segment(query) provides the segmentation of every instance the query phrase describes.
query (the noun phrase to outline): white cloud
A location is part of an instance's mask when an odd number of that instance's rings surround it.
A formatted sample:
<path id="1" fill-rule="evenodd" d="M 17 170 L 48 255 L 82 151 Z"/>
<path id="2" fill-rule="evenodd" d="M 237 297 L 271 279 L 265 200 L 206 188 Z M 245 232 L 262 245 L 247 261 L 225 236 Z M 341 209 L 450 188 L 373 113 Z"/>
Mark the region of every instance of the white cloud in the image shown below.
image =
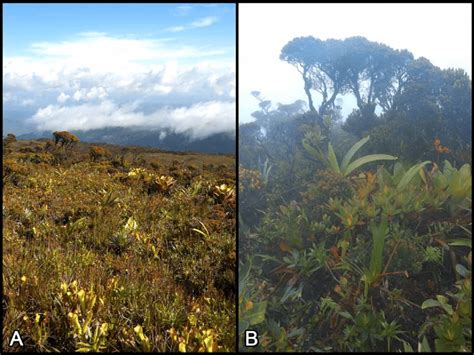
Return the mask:
<path id="1" fill-rule="evenodd" d="M 153 129 L 166 129 L 178 133 L 186 133 L 192 138 L 203 138 L 214 133 L 235 131 L 235 103 L 218 101 L 203 102 L 187 107 L 172 108 L 165 107 L 148 114 L 136 110 L 133 104 L 118 105 L 111 101 L 105 100 L 98 104 L 85 103 L 77 106 L 68 106 L 50 105 L 37 111 L 29 121 L 40 130 L 77 130 L 86 127 L 90 128 L 117 127 L 143 126 Z"/>
<path id="2" fill-rule="evenodd" d="M 30 106 L 34 104 L 35 100 L 33 99 L 24 99 L 21 101 L 21 105 L 26 106 Z"/>
<path id="3" fill-rule="evenodd" d="M 79 101 L 83 96 L 83 91 L 78 90 L 78 91 L 75 92 L 73 96 L 73 98 L 77 101 Z"/>
<path id="4" fill-rule="evenodd" d="M 235 126 L 235 111 L 227 108 L 235 103 L 235 63 L 230 59 L 221 59 L 212 56 L 228 52 L 230 48 L 217 48 L 205 50 L 198 47 L 178 46 L 166 40 L 132 39 L 114 38 L 102 33 L 88 32 L 71 41 L 37 43 L 33 46 L 36 56 L 10 57 L 4 58 L 3 73 L 4 87 L 3 99 L 15 110 L 28 102 L 30 112 L 36 112 L 27 122 L 33 129 L 93 129 L 114 125 L 148 125 L 151 121 L 155 127 L 165 126 L 170 129 L 188 133 L 195 137 L 228 130 Z M 215 110 L 223 115 L 209 117 L 204 109 Z M 193 57 L 193 64 L 182 65 L 179 60 Z M 210 122 L 211 127 L 207 127 L 203 122 Z"/>
<path id="5" fill-rule="evenodd" d="M 217 18 L 215 17 L 206 17 L 201 19 L 200 19 L 191 23 L 190 26 L 190 28 L 194 28 L 207 27 L 212 25 L 217 22 Z"/>
<path id="6" fill-rule="evenodd" d="M 168 28 L 167 31 L 174 32 L 180 32 L 182 31 L 191 29 L 208 27 L 214 24 L 218 21 L 218 17 L 208 16 L 210 17 L 205 17 L 197 20 L 185 25 L 175 26 Z"/>
<path id="7" fill-rule="evenodd" d="M 63 92 L 60 92 L 62 93 L 58 96 L 57 101 L 62 104 L 66 102 L 70 97 L 70 95 L 68 95 Z"/>
<path id="8" fill-rule="evenodd" d="M 171 32 L 178 32 L 183 31 L 187 28 L 184 26 L 174 26 L 167 29 L 167 30 Z"/>
<path id="9" fill-rule="evenodd" d="M 103 87 L 95 87 L 94 85 L 86 95 L 87 99 L 94 99 L 96 98 L 103 99 L 108 96 L 107 92 L 106 91 Z"/>

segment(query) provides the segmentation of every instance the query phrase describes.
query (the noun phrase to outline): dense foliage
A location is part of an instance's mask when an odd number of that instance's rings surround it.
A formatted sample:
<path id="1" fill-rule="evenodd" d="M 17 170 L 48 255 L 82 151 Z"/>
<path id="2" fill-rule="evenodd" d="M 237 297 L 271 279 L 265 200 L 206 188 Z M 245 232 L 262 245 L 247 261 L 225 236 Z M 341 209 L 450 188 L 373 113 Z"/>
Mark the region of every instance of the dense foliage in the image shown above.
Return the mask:
<path id="1" fill-rule="evenodd" d="M 299 100 L 292 105 L 274 105 L 255 92 L 261 109 L 254 113 L 255 121 L 239 127 L 239 348 L 244 351 L 456 351 L 468 352 L 472 350 L 471 307 L 472 235 L 471 137 L 465 133 L 471 129 L 471 81 L 461 70 L 440 70 L 423 58 L 415 60 L 409 52 L 395 50 L 359 37 L 342 41 L 332 40 L 323 41 L 306 37 L 293 39 L 282 50 L 281 58 L 294 65 L 301 73 L 309 104 L 309 112 Z M 342 93 L 356 96 L 358 108 L 342 123 L 336 99 Z M 259 346 L 247 349 L 243 343 L 244 331 L 250 328 L 259 331 Z M 319 101 L 313 97 L 314 90 L 321 97 Z"/>
<path id="2" fill-rule="evenodd" d="M 19 141 L 9 141 L 8 149 L 4 150 L 3 185 L 3 351 L 9 351 L 8 343 L 15 329 L 19 331 L 27 351 L 230 351 L 235 349 L 235 269 L 236 261 L 235 238 L 235 161 L 233 157 L 186 153 L 167 153 L 152 149 L 96 146 L 80 143 L 72 148 L 56 146 L 49 141 Z"/>

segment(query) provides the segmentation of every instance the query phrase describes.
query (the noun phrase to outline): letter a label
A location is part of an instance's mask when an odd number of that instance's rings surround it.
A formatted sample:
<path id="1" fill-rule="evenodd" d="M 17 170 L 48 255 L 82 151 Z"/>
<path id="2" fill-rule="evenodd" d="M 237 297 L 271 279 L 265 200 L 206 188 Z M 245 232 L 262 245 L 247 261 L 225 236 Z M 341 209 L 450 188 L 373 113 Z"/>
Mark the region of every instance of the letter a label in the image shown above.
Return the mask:
<path id="1" fill-rule="evenodd" d="M 14 344 L 18 343 L 22 348 L 24 345 L 19 332 L 17 331 L 19 330 L 15 330 L 12 337 L 10 342 L 9 345 L 11 348 Z"/>

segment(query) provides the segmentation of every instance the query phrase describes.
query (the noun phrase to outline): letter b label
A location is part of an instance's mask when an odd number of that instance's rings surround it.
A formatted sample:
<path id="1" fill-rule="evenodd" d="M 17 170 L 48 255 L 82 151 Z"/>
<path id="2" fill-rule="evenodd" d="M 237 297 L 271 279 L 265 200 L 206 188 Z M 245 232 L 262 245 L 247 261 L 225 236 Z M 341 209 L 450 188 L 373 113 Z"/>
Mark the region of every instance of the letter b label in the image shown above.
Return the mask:
<path id="1" fill-rule="evenodd" d="M 248 347 L 254 347 L 258 345 L 258 334 L 256 331 L 250 330 L 246 330 L 245 333 L 245 346 Z"/>

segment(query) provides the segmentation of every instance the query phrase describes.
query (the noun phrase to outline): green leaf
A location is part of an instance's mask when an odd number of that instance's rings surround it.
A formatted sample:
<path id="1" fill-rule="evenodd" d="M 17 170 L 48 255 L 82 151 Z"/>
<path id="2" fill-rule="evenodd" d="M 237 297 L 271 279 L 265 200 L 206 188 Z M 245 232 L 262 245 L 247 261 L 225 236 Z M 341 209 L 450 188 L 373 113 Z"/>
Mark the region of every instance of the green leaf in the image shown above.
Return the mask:
<path id="1" fill-rule="evenodd" d="M 239 286 L 238 284 L 239 291 L 239 295 L 241 295 L 246 286 L 250 271 L 252 267 L 252 259 L 250 258 L 240 267 L 239 274 Z"/>
<path id="2" fill-rule="evenodd" d="M 432 162 L 428 161 L 424 161 L 424 162 L 417 164 L 413 166 L 408 170 L 400 181 L 397 186 L 397 190 L 402 190 L 412 179 L 418 172 L 419 169 Z"/>
<path id="3" fill-rule="evenodd" d="M 384 154 L 374 154 L 372 155 L 368 155 L 358 159 L 353 162 L 348 166 L 346 170 L 343 171 L 344 176 L 345 176 L 349 175 L 352 171 L 359 167 L 363 165 L 374 161 L 383 160 L 395 160 L 399 158 L 390 155 Z"/>
<path id="4" fill-rule="evenodd" d="M 441 295 L 437 295 L 436 297 L 439 302 L 441 306 L 450 316 L 453 315 L 453 310 L 452 306 L 448 303 L 448 299 L 445 296 Z"/>
<path id="5" fill-rule="evenodd" d="M 404 351 L 405 352 L 414 352 L 414 350 L 411 345 L 407 342 L 403 340 L 402 340 Z"/>
<path id="6" fill-rule="evenodd" d="M 341 311 L 343 312 L 339 312 L 338 314 L 343 317 L 350 320 L 354 320 L 353 316 L 350 313 L 346 311 Z"/>
<path id="7" fill-rule="evenodd" d="M 426 336 L 424 336 L 422 342 L 420 343 L 419 344 L 418 348 L 419 352 L 432 352 L 428 342 Z"/>
<path id="8" fill-rule="evenodd" d="M 472 248 L 472 240 L 470 239 L 456 239 L 449 243 L 447 243 L 451 246 L 463 246 L 467 247 Z"/>
<path id="9" fill-rule="evenodd" d="M 303 139 L 302 142 L 303 147 L 305 148 L 308 153 L 318 160 L 322 161 L 322 162 L 326 163 L 326 160 L 320 150 L 315 148 L 308 143 L 306 139 Z"/>
<path id="10" fill-rule="evenodd" d="M 350 161 L 356 152 L 369 140 L 370 136 L 366 136 L 368 137 L 363 138 L 352 146 L 343 159 L 342 163 L 341 164 L 341 171 L 345 171 Z"/>
<path id="11" fill-rule="evenodd" d="M 405 173 L 405 170 L 400 162 L 396 162 L 393 169 L 393 177 L 392 179 L 395 184 L 397 184 L 401 179 Z"/>
<path id="12" fill-rule="evenodd" d="M 382 270 L 383 252 L 385 242 L 385 238 L 387 234 L 388 230 L 388 222 L 386 217 L 383 217 L 379 226 L 377 226 L 372 222 L 370 226 L 373 238 L 373 243 L 371 256 L 370 263 L 370 271 L 373 276 L 380 274 Z"/>
<path id="13" fill-rule="evenodd" d="M 246 315 L 245 314 L 245 319 L 248 321 L 249 325 L 255 325 L 261 323 L 266 320 L 265 319 L 265 314 L 267 305 L 267 301 L 261 301 L 263 302 L 254 303 L 252 309 L 248 311 Z"/>
<path id="14" fill-rule="evenodd" d="M 434 307 L 440 307 L 441 305 L 438 301 L 431 299 L 427 299 L 429 300 L 425 300 L 421 306 L 422 310 L 423 309 Z"/>
<path id="15" fill-rule="evenodd" d="M 328 146 L 328 160 L 329 164 L 333 171 L 338 172 L 336 173 L 341 173 L 334 150 L 331 143 L 329 141 Z"/>

